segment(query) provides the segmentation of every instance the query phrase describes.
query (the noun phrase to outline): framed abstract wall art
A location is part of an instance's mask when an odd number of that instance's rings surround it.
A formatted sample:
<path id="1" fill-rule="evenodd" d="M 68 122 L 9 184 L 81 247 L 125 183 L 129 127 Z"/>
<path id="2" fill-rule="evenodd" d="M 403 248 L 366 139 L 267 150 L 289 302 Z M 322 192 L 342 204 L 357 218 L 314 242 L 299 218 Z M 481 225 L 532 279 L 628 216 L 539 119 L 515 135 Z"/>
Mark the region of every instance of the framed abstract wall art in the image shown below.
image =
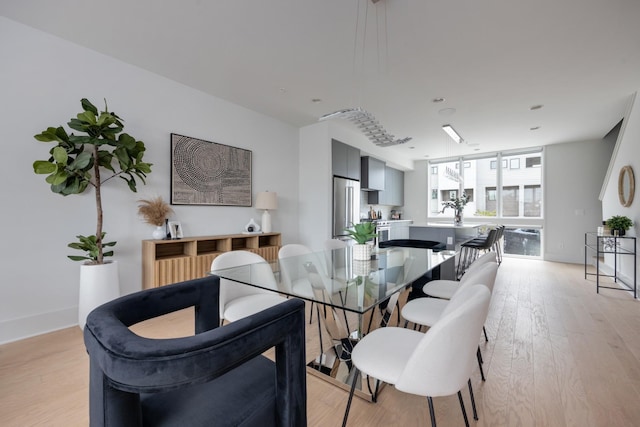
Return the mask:
<path id="1" fill-rule="evenodd" d="M 203 205 L 236 206 L 250 207 L 252 203 L 252 151 L 171 133 L 171 205 Z"/>

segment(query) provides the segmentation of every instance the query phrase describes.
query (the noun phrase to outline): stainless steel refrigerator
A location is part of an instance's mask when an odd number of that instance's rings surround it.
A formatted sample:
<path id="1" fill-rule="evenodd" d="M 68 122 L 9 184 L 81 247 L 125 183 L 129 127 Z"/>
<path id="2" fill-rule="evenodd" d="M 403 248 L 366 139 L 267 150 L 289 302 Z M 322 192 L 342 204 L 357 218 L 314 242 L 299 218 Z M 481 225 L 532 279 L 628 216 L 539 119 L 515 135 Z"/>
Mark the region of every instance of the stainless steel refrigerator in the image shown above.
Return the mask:
<path id="1" fill-rule="evenodd" d="M 345 231 L 346 228 L 350 228 L 355 224 L 360 222 L 360 182 L 358 181 L 334 176 L 333 181 L 333 238 L 344 240 L 349 236 Z"/>

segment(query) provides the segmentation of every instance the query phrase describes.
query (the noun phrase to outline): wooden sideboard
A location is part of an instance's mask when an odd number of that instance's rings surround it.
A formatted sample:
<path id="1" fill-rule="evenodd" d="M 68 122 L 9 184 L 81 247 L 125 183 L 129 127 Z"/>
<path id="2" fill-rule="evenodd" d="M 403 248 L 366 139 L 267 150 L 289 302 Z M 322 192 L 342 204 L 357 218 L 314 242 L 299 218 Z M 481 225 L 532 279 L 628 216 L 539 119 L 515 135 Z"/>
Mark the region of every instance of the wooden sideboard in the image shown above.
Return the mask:
<path id="1" fill-rule="evenodd" d="M 277 260 L 279 250 L 281 246 L 281 233 L 265 233 L 261 234 L 240 234 L 183 238 L 174 240 L 142 240 L 142 279 L 143 289 L 156 287 L 202 277 L 209 271 L 214 258 L 223 253 L 235 250 L 245 250 L 256 253 L 269 261 Z"/>

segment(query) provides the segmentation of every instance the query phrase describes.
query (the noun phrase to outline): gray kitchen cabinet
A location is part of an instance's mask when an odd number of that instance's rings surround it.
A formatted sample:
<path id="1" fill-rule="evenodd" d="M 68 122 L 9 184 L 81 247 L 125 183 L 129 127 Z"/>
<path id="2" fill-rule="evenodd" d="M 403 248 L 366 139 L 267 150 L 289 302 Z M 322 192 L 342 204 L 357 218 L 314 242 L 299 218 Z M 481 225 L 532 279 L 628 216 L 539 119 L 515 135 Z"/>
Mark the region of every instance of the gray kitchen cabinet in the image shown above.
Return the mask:
<path id="1" fill-rule="evenodd" d="M 336 140 L 332 138 L 332 175 L 356 180 L 361 180 L 361 171 L 360 150 Z"/>
<path id="2" fill-rule="evenodd" d="M 366 156 L 361 158 L 361 189 L 367 191 L 385 190 L 385 163 L 382 161 L 372 157 Z"/>
<path id="3" fill-rule="evenodd" d="M 385 191 L 370 192 L 368 196 L 368 203 L 371 204 L 387 205 L 392 206 L 404 206 L 404 172 L 390 167 L 385 166 Z"/>

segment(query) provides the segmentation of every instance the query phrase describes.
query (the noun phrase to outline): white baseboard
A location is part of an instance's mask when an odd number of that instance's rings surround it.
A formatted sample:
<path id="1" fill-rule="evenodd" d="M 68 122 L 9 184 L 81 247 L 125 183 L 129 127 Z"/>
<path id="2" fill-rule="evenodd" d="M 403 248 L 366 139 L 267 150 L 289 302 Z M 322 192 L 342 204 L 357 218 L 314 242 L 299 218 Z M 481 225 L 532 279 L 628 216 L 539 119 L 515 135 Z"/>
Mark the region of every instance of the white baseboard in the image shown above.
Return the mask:
<path id="1" fill-rule="evenodd" d="M 67 309 L 46 313 L 42 313 L 32 316 L 8 320 L 0 322 L 0 344 L 3 344 L 39 335 L 73 326 L 77 326 L 78 322 L 78 311 L 77 307 L 72 307 Z"/>

